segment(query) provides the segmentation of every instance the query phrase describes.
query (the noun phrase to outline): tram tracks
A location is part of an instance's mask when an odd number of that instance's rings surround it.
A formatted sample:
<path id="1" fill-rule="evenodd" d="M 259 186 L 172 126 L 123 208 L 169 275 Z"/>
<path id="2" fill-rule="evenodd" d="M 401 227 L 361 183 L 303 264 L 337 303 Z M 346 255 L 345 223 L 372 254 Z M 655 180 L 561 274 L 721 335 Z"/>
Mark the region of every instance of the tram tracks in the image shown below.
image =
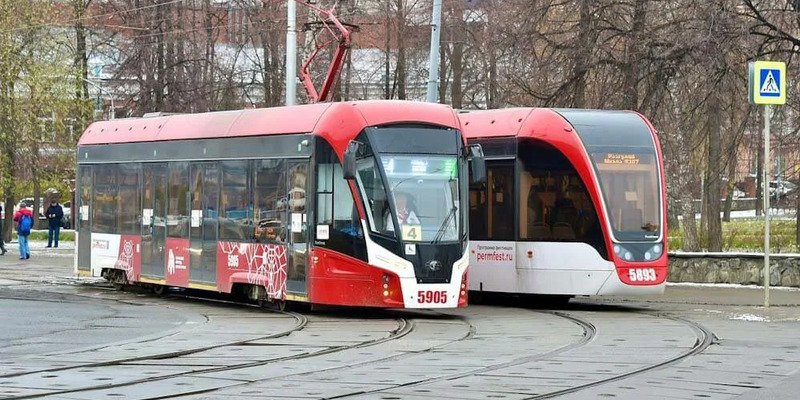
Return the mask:
<path id="1" fill-rule="evenodd" d="M 293 373 L 282 374 L 274 378 L 281 379 L 286 379 L 310 374 L 330 372 L 338 370 L 343 370 L 385 363 L 411 357 L 431 350 L 434 348 L 445 346 L 449 344 L 466 340 L 475 335 L 475 328 L 464 319 L 455 317 L 457 319 L 467 325 L 469 329 L 463 336 L 447 341 L 442 344 L 421 350 L 401 353 L 388 356 L 353 362 L 344 365 L 327 367 L 313 370 Z M 189 395 L 197 395 L 216 391 L 220 389 L 228 389 L 240 386 L 248 385 L 254 382 L 242 382 L 229 385 L 222 388 L 198 391 L 191 393 L 184 393 L 148 398 L 148 400 L 178 398 Z M 380 343 L 370 343 L 370 345 L 376 345 L 400 338 L 412 333 L 414 329 L 407 329 L 403 334 L 391 338 L 387 338 Z M 427 314 L 435 314 L 441 316 L 454 317 L 451 315 L 432 311 Z M 418 324 L 413 320 L 407 320 L 409 326 L 414 327 Z M 365 345 L 358 345 L 344 350 L 366 347 Z M 337 397 L 325 397 L 331 399 Z"/>
<path id="2" fill-rule="evenodd" d="M 561 312 L 553 311 L 537 311 L 545 314 L 554 315 L 572 322 L 580 327 L 583 331 L 579 340 L 562 346 L 547 352 L 527 356 L 519 358 L 503 363 L 463 372 L 428 378 L 408 383 L 395 386 L 391 390 L 402 388 L 413 388 L 439 382 L 452 381 L 485 373 L 499 370 L 528 363 L 547 359 L 584 346 L 593 340 L 597 334 L 597 330 L 594 324 L 587 320 L 576 316 Z M 376 390 L 356 393 L 345 394 L 340 396 L 326 397 L 326 399 L 341 399 L 385 392 L 385 390 Z"/>
<path id="3" fill-rule="evenodd" d="M 568 320 L 581 328 L 584 332 L 578 340 L 549 351 L 517 358 L 509 361 L 463 372 L 428 378 L 395 386 L 389 389 L 383 389 L 353 393 L 330 397 L 325 399 L 341 399 L 376 394 L 400 394 L 395 390 L 402 389 L 422 388 L 428 385 L 444 382 L 455 386 L 459 379 L 469 378 L 503 370 L 511 367 L 522 366 L 531 363 L 546 361 L 558 356 L 580 349 L 595 340 L 598 334 L 598 330 L 592 322 L 584 318 L 563 311 L 544 311 L 540 310 L 536 312 L 556 316 Z M 588 389 L 640 375 L 676 364 L 702 352 L 714 343 L 715 337 L 714 333 L 704 326 L 691 320 L 673 316 L 643 312 L 636 312 L 659 318 L 666 318 L 680 323 L 689 327 L 697 337 L 694 344 L 689 348 L 672 357 L 628 371 L 567 388 L 521 397 L 527 400 L 546 399 L 578 392 Z"/>
<path id="4" fill-rule="evenodd" d="M 130 363 L 151 360 L 161 360 L 186 356 L 201 353 L 211 350 L 233 346 L 242 346 L 253 342 L 284 337 L 303 329 L 307 325 L 308 321 L 307 317 L 301 314 L 289 312 L 275 311 L 276 312 L 292 316 L 297 321 L 296 325 L 288 329 L 275 333 L 254 338 L 211 345 L 169 352 L 133 357 L 127 357 L 105 361 L 93 362 L 67 366 L 41 369 L 30 371 L 10 373 L 0 375 L 0 379 L 18 377 L 44 373 L 50 373 L 80 369 L 104 367 L 124 365 Z M 125 344 L 133 344 L 150 342 L 174 335 L 170 334 L 148 339 L 143 341 L 129 342 Z M 79 352 L 72 352 L 70 353 L 60 353 L 66 356 Z M 112 345 L 105 345 L 102 347 L 109 347 Z M 87 350 L 82 350 L 81 354 Z"/>
<path id="5" fill-rule="evenodd" d="M 417 319 L 409 312 L 395 319 L 396 327 L 386 337 L 338 346 L 330 346 L 306 353 L 208 368 L 139 379 L 12 397 L 22 399 L 71 394 L 77 398 L 100 398 L 98 391 L 112 396 L 115 390 L 138 390 L 139 386 L 164 381 L 184 379 L 215 379 L 220 382 L 213 387 L 170 391 L 150 397 L 143 395 L 135 398 L 164 399 L 207 394 L 211 397 L 228 393 L 227 389 L 240 390 L 248 385 L 262 383 L 275 379 L 313 382 L 314 374 L 335 371 L 348 371 L 379 364 L 391 368 L 392 362 L 408 359 L 445 348 L 454 343 L 471 340 L 476 336 L 476 328 L 470 321 L 471 317 L 457 316 L 447 313 L 436 313 L 458 320 L 469 328 L 461 336 L 413 351 L 401 351 L 378 357 L 368 356 L 333 365 L 328 364 L 321 358 L 318 364 L 302 371 L 288 370 L 264 379 L 253 369 L 247 377 L 236 377 L 221 378 L 229 372 L 274 364 L 282 366 L 286 363 L 371 346 L 375 346 L 405 337 L 416 331 L 418 321 L 425 316 L 419 312 Z M 589 345 L 597 351 L 602 344 L 592 344 L 600 338 L 617 341 L 612 330 L 611 336 L 597 336 L 609 325 L 600 318 L 600 330 L 594 321 L 579 312 L 553 311 L 539 311 L 535 312 L 566 320 L 580 328 L 577 339 L 548 351 L 512 358 L 495 364 L 448 374 L 438 374 L 409 382 L 370 390 L 353 390 L 349 393 L 324 397 L 333 399 L 375 395 L 391 395 L 403 394 L 402 389 L 425 389 L 427 385 L 462 386 L 459 380 L 478 377 L 507 376 L 509 368 L 517 367 L 517 371 L 527 368 L 526 364 L 545 366 L 548 362 L 564 356 L 576 358 L 587 357 L 592 351 L 584 352 L 580 350 Z M 690 347 L 686 336 L 685 349 L 677 354 L 624 371 L 604 375 L 582 383 L 573 381 L 570 387 L 558 388 L 531 387 L 511 390 L 514 398 L 545 399 L 575 393 L 671 366 L 699 354 L 713 344 L 715 337 L 712 332 L 700 324 L 682 318 L 645 311 L 627 310 L 626 315 L 644 315 L 658 319 L 676 322 L 673 327 L 682 325 L 687 327 L 695 334 L 694 342 Z M 96 368 L 110 366 L 141 365 L 150 360 L 170 360 L 170 355 L 161 359 L 152 357 L 141 357 L 137 360 L 117 360 L 113 363 L 97 363 Z M 225 344 L 219 344 L 210 349 L 225 350 Z M 176 354 L 171 357 L 179 358 L 184 355 Z M 86 368 L 85 364 L 73 368 Z"/>
<path id="6" fill-rule="evenodd" d="M 544 394 L 527 397 L 526 400 L 530 400 L 547 399 L 573 393 L 644 374 L 651 371 L 667 367 L 681 362 L 704 351 L 714 343 L 716 337 L 712 331 L 706 327 L 693 321 L 684 318 L 666 315 L 655 314 L 655 316 L 666 318 L 682 323 L 690 327 L 697 334 L 697 339 L 692 347 L 666 360 L 650 364 L 634 370 L 603 379 L 597 380 L 580 385 L 561 390 L 549 392 Z M 654 315 L 651 313 L 645 313 L 649 315 Z"/>
<path id="7" fill-rule="evenodd" d="M 203 356 L 203 353 L 213 353 L 225 352 L 229 349 L 240 350 L 249 346 L 263 346 L 292 347 L 292 345 L 273 342 L 282 338 L 286 338 L 294 333 L 314 327 L 315 322 L 310 322 L 308 316 L 301 313 L 270 310 L 275 313 L 283 314 L 294 318 L 295 322 L 292 326 L 278 332 L 244 339 L 174 351 L 138 356 L 117 358 L 95 362 L 87 362 L 70 365 L 8 373 L 0 375 L 0 389 L 5 389 L 5 392 L 0 391 L 0 398 L 17 399 L 29 399 L 63 395 L 77 395 L 99 391 L 122 388 L 202 374 L 240 370 L 284 362 L 324 356 L 340 352 L 373 346 L 404 337 L 414 330 L 415 323 L 409 319 L 400 317 L 394 319 L 395 327 L 379 337 L 342 345 L 316 346 L 307 347 L 302 345 L 293 346 L 298 353 L 255 360 L 251 357 L 247 361 L 214 366 L 190 367 L 178 372 L 167 372 L 154 376 L 110 382 L 119 378 L 113 376 L 114 372 L 110 371 L 104 374 L 104 370 L 116 367 L 133 367 L 147 365 L 149 361 L 154 365 L 163 366 L 173 360 L 178 364 L 188 356 Z M 56 389 L 42 385 L 27 385 L 20 383 L 21 379 L 44 381 L 54 378 L 58 379 L 60 374 L 76 374 L 84 373 L 107 382 L 91 385 L 68 385 L 73 387 Z M 123 345 L 130 347 L 140 343 L 156 341 L 174 335 L 174 331 L 170 333 L 142 340 L 108 344 L 89 349 L 51 354 L 54 357 L 69 357 L 70 355 L 92 352 Z M 127 299 L 107 299 L 111 301 L 135 305 L 145 304 Z M 9 390 L 16 388 L 28 394 L 9 395 Z M 182 392 L 176 395 L 182 396 L 210 390 Z M 233 380 L 220 386 L 242 383 Z M 38 300 L 34 298 L 19 297 L 19 300 Z M 341 322 L 348 325 L 351 321 L 347 320 Z M 63 383 L 57 386 L 68 386 Z"/>
<path id="8" fill-rule="evenodd" d="M 89 393 L 104 390 L 121 388 L 173 379 L 217 372 L 227 372 L 268 365 L 277 363 L 323 356 L 339 352 L 373 346 L 403 337 L 413 331 L 414 327 L 413 322 L 403 318 L 397 318 L 397 328 L 384 337 L 360 342 L 348 345 L 326 347 L 316 351 L 310 351 L 305 353 L 245 362 L 200 369 L 195 369 L 115 383 L 110 383 L 79 387 L 61 390 L 51 390 L 44 393 L 6 397 L 10 399 L 32 399 L 58 395 Z M 301 314 L 291 313 L 301 322 L 293 329 L 255 339 L 228 343 L 185 351 L 161 354 L 157 356 L 135 357 L 117 360 L 112 362 L 90 363 L 46 371 L 47 373 L 62 372 L 68 370 L 85 370 L 89 368 L 100 368 L 114 366 L 123 366 L 150 360 L 163 360 L 176 359 L 187 355 L 198 354 L 209 350 L 222 349 L 226 347 L 248 345 L 265 345 L 253 343 L 269 339 L 284 337 L 308 326 L 309 322 L 307 317 Z M 175 394 L 175 396 L 184 396 L 218 389 L 218 388 L 193 391 L 187 391 Z M 238 382 L 221 383 L 220 388 L 237 384 Z M 43 372 L 42 371 L 24 373 L 20 375 L 29 375 Z M 165 395 L 157 398 L 169 398 L 173 396 Z M 0 387 L 9 383 L 0 381 Z"/>

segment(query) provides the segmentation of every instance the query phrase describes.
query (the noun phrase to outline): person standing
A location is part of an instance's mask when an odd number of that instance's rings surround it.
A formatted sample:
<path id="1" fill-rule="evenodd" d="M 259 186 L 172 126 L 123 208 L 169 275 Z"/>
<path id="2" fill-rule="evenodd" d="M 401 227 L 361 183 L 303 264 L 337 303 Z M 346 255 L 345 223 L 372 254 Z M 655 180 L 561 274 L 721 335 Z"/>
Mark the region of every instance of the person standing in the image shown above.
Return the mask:
<path id="1" fill-rule="evenodd" d="M 62 206 L 58 203 L 56 199 L 52 199 L 50 205 L 47 210 L 46 213 L 48 220 L 48 241 L 47 248 L 54 247 L 58 247 L 61 224 L 64 215 Z"/>
<path id="2" fill-rule="evenodd" d="M 3 237 L 3 219 L 4 218 L 0 217 L 0 255 L 5 255 L 5 253 L 7 253 L 4 242 Z M 2 209 L 3 211 L 2 205 L 0 205 L 0 216 L 2 216 Z"/>
<path id="3" fill-rule="evenodd" d="M 22 206 L 14 215 L 13 219 L 17 224 L 17 230 L 19 245 L 20 259 L 30 259 L 30 250 L 28 242 L 28 237 L 30 234 L 33 224 L 33 215 L 32 211 Z"/>

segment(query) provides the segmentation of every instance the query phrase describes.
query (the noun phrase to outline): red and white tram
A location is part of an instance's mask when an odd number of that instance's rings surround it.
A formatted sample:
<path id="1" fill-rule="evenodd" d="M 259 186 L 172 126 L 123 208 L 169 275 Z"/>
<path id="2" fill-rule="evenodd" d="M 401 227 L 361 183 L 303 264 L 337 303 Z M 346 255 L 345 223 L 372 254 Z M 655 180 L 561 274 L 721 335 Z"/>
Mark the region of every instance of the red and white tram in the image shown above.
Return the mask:
<path id="1" fill-rule="evenodd" d="M 456 114 L 450 107 L 424 103 L 386 101 L 313 104 L 309 105 L 105 121 L 90 125 L 78 143 L 77 201 L 78 205 L 76 269 L 79 275 L 102 276 L 118 284 L 151 284 L 157 291 L 169 286 L 245 294 L 256 300 L 309 302 L 319 304 L 385 307 L 439 308 L 465 306 L 467 278 L 467 149 Z M 482 163 L 478 149 L 473 147 L 479 167 Z"/>
<path id="2" fill-rule="evenodd" d="M 487 185 L 472 185 L 470 192 L 470 290 L 476 291 L 566 296 L 585 295 L 640 294 L 663 294 L 667 272 L 666 204 L 662 153 L 654 128 L 646 118 L 636 112 L 563 109 L 535 109 L 525 108 L 470 112 L 459 115 L 469 143 L 482 145 L 486 159 Z"/>

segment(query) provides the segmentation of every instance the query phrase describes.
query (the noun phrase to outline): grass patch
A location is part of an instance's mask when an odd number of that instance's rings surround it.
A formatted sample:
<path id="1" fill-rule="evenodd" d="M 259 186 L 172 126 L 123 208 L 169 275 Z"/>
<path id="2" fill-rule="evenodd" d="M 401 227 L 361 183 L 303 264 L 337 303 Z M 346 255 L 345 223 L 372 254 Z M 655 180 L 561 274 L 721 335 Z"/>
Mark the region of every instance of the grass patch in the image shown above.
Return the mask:
<path id="1" fill-rule="evenodd" d="M 48 232 L 45 230 L 33 230 L 29 236 L 28 240 L 35 241 L 48 241 Z M 59 236 L 59 241 L 75 241 L 75 235 L 74 231 L 67 231 L 61 230 Z M 17 240 L 17 233 L 13 231 L 12 236 L 12 240 Z"/>
<path id="2" fill-rule="evenodd" d="M 764 239 L 765 229 L 763 220 L 736 220 L 729 222 L 722 222 L 722 251 L 764 252 Z M 770 252 L 800 252 L 796 238 L 796 220 L 770 220 Z M 683 223 L 678 227 L 669 227 L 669 248 L 674 251 L 683 249 L 684 240 Z M 700 249 L 708 249 L 708 244 L 707 232 L 699 230 L 699 221 L 697 221 Z"/>

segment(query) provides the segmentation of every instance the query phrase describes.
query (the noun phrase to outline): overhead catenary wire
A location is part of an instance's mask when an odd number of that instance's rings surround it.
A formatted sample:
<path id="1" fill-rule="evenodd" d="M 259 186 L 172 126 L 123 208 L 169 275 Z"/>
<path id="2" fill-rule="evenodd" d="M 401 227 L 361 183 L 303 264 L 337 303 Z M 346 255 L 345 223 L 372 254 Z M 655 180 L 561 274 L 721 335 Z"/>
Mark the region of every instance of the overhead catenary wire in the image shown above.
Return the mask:
<path id="1" fill-rule="evenodd" d="M 80 18 L 68 19 L 62 22 L 65 26 L 70 25 L 74 25 L 80 22 L 85 22 L 89 20 L 105 18 L 123 14 L 170 5 L 187 1 L 188 0 L 172 0 L 167 2 L 158 4 L 154 4 L 126 9 L 107 13 L 88 16 L 84 16 Z M 53 26 L 53 21 L 40 24 L 34 24 L 22 27 L 12 28 L 14 29 L 0 29 L 0 32 L 18 32 L 28 30 L 34 28 L 43 28 Z"/>

